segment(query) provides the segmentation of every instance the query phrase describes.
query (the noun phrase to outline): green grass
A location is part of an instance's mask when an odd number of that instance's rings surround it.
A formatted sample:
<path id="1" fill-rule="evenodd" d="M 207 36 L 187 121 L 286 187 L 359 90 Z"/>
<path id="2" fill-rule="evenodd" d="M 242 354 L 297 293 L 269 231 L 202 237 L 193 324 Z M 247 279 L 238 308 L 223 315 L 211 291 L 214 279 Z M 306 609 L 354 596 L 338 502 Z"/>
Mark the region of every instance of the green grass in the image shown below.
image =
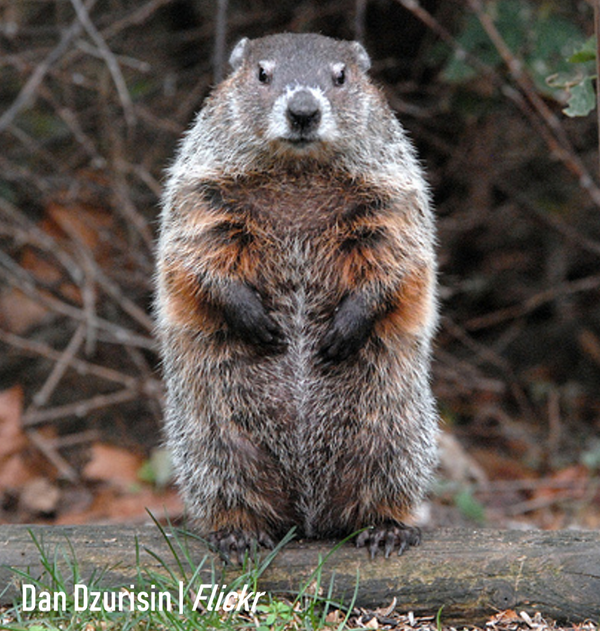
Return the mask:
<path id="1" fill-rule="evenodd" d="M 136 542 L 137 577 L 120 588 L 104 586 L 107 572 L 118 568 L 99 568 L 91 577 L 83 579 L 73 548 L 67 538 L 65 546 L 51 551 L 31 535 L 38 549 L 43 570 L 39 578 L 13 567 L 14 581 L 21 595 L 23 585 L 34 585 L 37 596 L 35 611 L 25 611 L 23 598 L 16 598 L 12 607 L 0 613 L 0 629 L 36 631 L 60 630 L 65 631 L 168 631 L 241 630 L 273 631 L 330 629 L 340 631 L 345 628 L 357 594 L 358 576 L 352 601 L 345 606 L 332 600 L 333 576 L 328 586 L 322 583 L 322 566 L 339 545 L 321 559 L 316 570 L 299 588 L 298 592 L 286 598 L 267 593 L 258 598 L 255 611 L 209 611 L 205 599 L 197 609 L 194 605 L 200 583 L 206 581 L 206 571 L 210 571 L 212 585 L 224 585 L 223 573 L 211 564 L 211 557 L 206 556 L 197 563 L 192 559 L 186 544 L 189 533 L 185 537 L 171 526 L 167 531 L 158 524 L 173 559 L 167 560 L 147 550 L 159 564 L 160 571 L 153 571 L 141 566 L 139 542 Z M 228 583 L 226 592 L 260 593 L 259 578 L 279 552 L 294 536 L 292 531 L 263 559 L 247 555 L 236 579 Z M 140 595 L 157 596 L 165 591 L 173 595 L 173 610 L 157 607 L 144 612 Z M 113 611 L 100 607 L 102 611 L 91 611 L 91 592 L 98 592 L 101 599 L 106 598 L 110 609 L 112 598 L 118 604 L 120 597 L 123 607 Z M 73 588 L 77 584 L 83 585 L 78 594 L 88 589 L 88 604 L 76 600 Z M 335 611 L 337 623 L 327 623 L 327 615 Z M 180 611 L 178 595 L 182 588 L 184 596 Z M 54 602 L 56 593 L 66 595 L 60 601 Z M 75 609 L 78 601 L 82 612 Z M 247 601 L 252 606 L 254 597 Z M 132 601 L 134 611 L 129 610 Z"/>

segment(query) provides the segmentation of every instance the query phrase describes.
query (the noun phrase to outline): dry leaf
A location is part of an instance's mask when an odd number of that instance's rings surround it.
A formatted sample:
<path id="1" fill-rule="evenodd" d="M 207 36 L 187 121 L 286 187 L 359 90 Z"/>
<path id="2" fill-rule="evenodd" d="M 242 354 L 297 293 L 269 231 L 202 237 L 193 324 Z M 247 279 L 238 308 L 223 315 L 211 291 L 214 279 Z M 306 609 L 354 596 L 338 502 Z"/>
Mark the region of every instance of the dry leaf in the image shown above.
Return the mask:
<path id="1" fill-rule="evenodd" d="M 387 617 L 391 615 L 395 609 L 397 605 L 397 598 L 393 597 L 392 601 L 387 607 L 383 608 L 376 608 L 375 611 L 376 614 L 383 617 Z"/>
<path id="2" fill-rule="evenodd" d="M 334 609 L 336 610 L 329 611 L 326 617 L 326 623 L 331 624 L 339 625 L 344 618 L 342 612 L 338 609 Z"/>
<path id="3" fill-rule="evenodd" d="M 124 493 L 113 487 L 106 487 L 96 490 L 93 502 L 90 508 L 84 511 L 78 510 L 62 514 L 55 521 L 55 525 L 70 524 L 81 524 L 102 522 L 119 523 L 145 523 L 149 521 L 148 510 L 157 518 L 160 519 L 166 515 L 172 520 L 179 517 L 183 514 L 183 506 L 181 498 L 175 489 L 157 492 L 150 488 L 146 487 L 134 493 Z"/>
<path id="4" fill-rule="evenodd" d="M 521 619 L 519 615 L 513 610 L 506 610 L 500 612 L 492 617 L 486 624 L 486 626 L 491 626 L 499 624 L 520 623 Z"/>
<path id="5" fill-rule="evenodd" d="M 379 624 L 376 616 L 374 616 L 365 624 L 365 628 L 370 629 L 379 629 Z"/>
<path id="6" fill-rule="evenodd" d="M 21 423 L 23 400 L 23 394 L 20 386 L 16 386 L 0 393 L 0 488 L 17 488 L 21 486 L 33 477 L 33 473 L 25 461 L 24 450 L 28 442 Z"/>
<path id="7" fill-rule="evenodd" d="M 42 478 L 38 477 L 25 484 L 21 492 L 20 499 L 20 508 L 27 513 L 31 515 L 46 515 L 55 512 L 60 498 L 60 490 L 46 478 Z"/>
<path id="8" fill-rule="evenodd" d="M 0 392 L 0 460 L 22 450 L 25 445 L 27 440 L 22 428 L 21 419 L 23 404 L 23 393 L 20 386 L 16 386 L 10 389 Z"/>
<path id="9" fill-rule="evenodd" d="M 41 322 L 49 312 L 48 308 L 25 294 L 19 288 L 7 287 L 0 292 L 0 322 L 4 328 L 16 334 L 22 334 Z"/>
<path id="10" fill-rule="evenodd" d="M 137 482 L 137 473 L 143 463 L 143 458 L 130 450 L 96 442 L 91 448 L 91 458 L 82 472 L 83 477 L 89 480 L 109 482 L 125 488 Z"/>

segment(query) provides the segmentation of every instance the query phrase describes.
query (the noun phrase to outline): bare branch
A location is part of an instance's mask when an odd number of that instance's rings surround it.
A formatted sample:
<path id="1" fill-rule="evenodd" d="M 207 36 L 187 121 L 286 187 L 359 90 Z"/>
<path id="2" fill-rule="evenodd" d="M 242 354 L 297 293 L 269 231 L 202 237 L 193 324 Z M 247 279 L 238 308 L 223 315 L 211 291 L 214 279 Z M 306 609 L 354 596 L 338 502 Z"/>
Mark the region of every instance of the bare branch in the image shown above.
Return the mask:
<path id="1" fill-rule="evenodd" d="M 355 39 L 360 42 L 364 42 L 365 32 L 366 9 L 367 5 L 367 0 L 355 0 L 355 16 L 354 25 Z"/>
<path id="2" fill-rule="evenodd" d="M 86 31 L 97 47 L 109 70 L 118 93 L 128 126 L 133 127 L 136 121 L 136 118 L 132 101 L 125 81 L 122 74 L 118 61 L 93 23 L 89 15 L 88 10 L 81 0 L 70 0 L 76 11 L 79 21 Z"/>
<path id="3" fill-rule="evenodd" d="M 141 385 L 140 380 L 125 373 L 106 367 L 95 364 L 73 357 L 68 357 L 66 363 L 82 375 L 92 375 L 111 382 L 116 383 L 130 389 L 140 389 Z M 43 343 L 32 339 L 27 339 L 16 335 L 7 331 L 0 329 L 0 341 L 25 352 L 47 358 L 56 362 L 61 361 L 64 352 L 58 351 Z M 156 393 L 160 392 L 160 383 L 156 380 L 152 387 Z M 146 379 L 147 391 L 150 391 L 150 382 Z"/>
<path id="4" fill-rule="evenodd" d="M 600 189 L 593 179 L 587 168 L 578 156 L 561 123 L 539 95 L 519 60 L 512 53 L 491 19 L 484 11 L 481 0 L 467 0 L 496 48 L 506 64 L 511 75 L 530 104 L 532 109 L 525 105 L 520 95 L 510 86 L 503 84 L 493 69 L 465 50 L 451 34 L 416 0 L 396 0 L 419 19 L 456 51 L 458 56 L 491 79 L 502 91 L 505 95 L 516 103 L 540 133 L 552 151 L 577 178 L 581 187 L 586 190 L 595 205 L 600 206 Z"/>
<path id="5" fill-rule="evenodd" d="M 135 389 L 124 388 L 113 393 L 97 395 L 85 400 L 42 410 L 32 411 L 23 415 L 23 425 L 28 426 L 37 425 L 46 422 L 54 421 L 66 418 L 72 416 L 83 418 L 93 411 L 114 405 L 131 401 L 140 398 L 140 392 Z"/>
<path id="6" fill-rule="evenodd" d="M 465 323 L 465 328 L 470 331 L 475 331 L 494 326 L 507 320 L 515 319 L 521 317 L 558 298 L 577 293 L 597 290 L 600 286 L 600 276 L 596 275 L 572 281 L 566 282 L 538 293 L 530 297 L 522 303 L 496 311 L 496 312 L 473 318 Z"/>
<path id="7" fill-rule="evenodd" d="M 224 75 L 227 23 L 227 16 L 228 0 L 217 0 L 217 10 L 215 26 L 215 33 L 213 59 L 213 75 L 216 83 L 220 82 Z"/>
<path id="8" fill-rule="evenodd" d="M 34 100 L 37 90 L 46 75 L 50 69 L 61 57 L 68 49 L 71 43 L 82 31 L 82 24 L 76 18 L 61 38 L 59 44 L 53 49 L 42 63 L 38 65 L 19 93 L 17 97 L 10 107 L 0 118 L 0 132 L 6 130 L 12 123 L 18 114 Z M 91 0 L 88 3 L 90 9 L 95 4 L 96 0 Z"/>
<path id="9" fill-rule="evenodd" d="M 5 277 L 9 283 L 19 289 L 24 293 L 56 313 L 72 318 L 78 322 L 88 321 L 87 314 L 81 309 L 53 296 L 47 291 L 42 291 L 36 284 L 35 280 L 26 272 L 12 261 L 9 256 L 0 250 L 0 271 Z M 96 316 L 93 319 L 94 326 L 111 334 L 113 341 L 122 344 L 130 344 L 143 348 L 152 349 L 156 346 L 154 340 L 137 334 L 117 324 Z"/>
<path id="10" fill-rule="evenodd" d="M 33 396 L 33 404 L 36 408 L 43 407 L 47 402 L 80 348 L 85 338 L 85 326 L 80 324 L 72 338 L 50 373 L 45 382 L 38 392 Z"/>
<path id="11" fill-rule="evenodd" d="M 482 26 L 488 35 L 507 66 L 512 77 L 530 102 L 537 113 L 551 130 L 557 141 L 562 159 L 570 170 L 578 177 L 580 185 L 586 190 L 596 205 L 600 207 L 600 190 L 588 170 L 575 151 L 561 123 L 539 95 L 522 61 L 516 58 L 504 40 L 490 16 L 484 9 L 481 0 L 467 0 L 477 16 Z"/>
<path id="12" fill-rule="evenodd" d="M 32 443 L 56 468 L 62 478 L 74 483 L 80 479 L 75 469 L 58 453 L 56 446 L 52 442 L 47 440 L 38 430 L 32 429 L 27 431 L 27 437 Z"/>

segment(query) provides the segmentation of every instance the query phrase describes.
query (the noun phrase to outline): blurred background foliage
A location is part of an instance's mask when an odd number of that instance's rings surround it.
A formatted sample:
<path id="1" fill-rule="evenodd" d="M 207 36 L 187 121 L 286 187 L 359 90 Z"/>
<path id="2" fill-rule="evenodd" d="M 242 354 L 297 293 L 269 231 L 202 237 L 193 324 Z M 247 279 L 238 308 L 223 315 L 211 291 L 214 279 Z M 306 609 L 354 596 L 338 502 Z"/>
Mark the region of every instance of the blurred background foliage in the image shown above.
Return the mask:
<path id="1" fill-rule="evenodd" d="M 180 137 L 224 67 L 228 52 L 241 36 L 255 37 L 278 31 L 316 31 L 333 37 L 363 40 L 373 59 L 372 73 L 416 143 L 431 182 L 438 218 L 443 317 L 436 345 L 434 383 L 445 428 L 464 451 L 465 471 L 456 471 L 457 456 L 444 459 L 442 477 L 454 483 L 439 488 L 439 502 L 459 505 L 469 515 L 532 519 L 544 526 L 597 523 L 600 416 L 600 207 L 597 121 L 595 115 L 596 47 L 593 2 L 548 0 L 349 0 L 303 1 L 229 0 L 1 0 L 0 19 L 0 389 L 9 392 L 19 446 L 0 454 L 3 520 L 31 519 L 37 513 L 20 500 L 33 475 L 49 480 L 64 501 L 44 511 L 45 518 L 72 519 L 85 488 L 88 507 L 100 482 L 85 472 L 100 443 L 117 444 L 144 459 L 159 442 L 162 395 L 151 317 L 154 242 L 163 174 Z M 147 474 L 144 479 L 164 478 L 164 473 Z"/>

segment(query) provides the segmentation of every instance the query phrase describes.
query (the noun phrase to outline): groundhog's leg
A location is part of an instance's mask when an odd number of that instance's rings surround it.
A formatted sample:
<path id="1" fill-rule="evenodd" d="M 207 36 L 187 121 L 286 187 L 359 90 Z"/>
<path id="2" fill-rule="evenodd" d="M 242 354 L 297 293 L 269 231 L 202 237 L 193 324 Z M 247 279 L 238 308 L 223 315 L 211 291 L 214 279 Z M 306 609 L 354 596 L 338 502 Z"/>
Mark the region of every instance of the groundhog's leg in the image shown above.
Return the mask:
<path id="1" fill-rule="evenodd" d="M 353 483 L 358 490 L 351 499 L 346 500 L 349 523 L 354 529 L 370 527 L 357 537 L 356 544 L 360 547 L 367 547 L 372 558 L 382 546 L 386 558 L 394 551 L 401 555 L 408 547 L 420 544 L 420 530 L 406 523 L 427 489 L 436 461 L 437 414 L 425 374 L 417 375 L 406 367 L 417 365 L 425 359 L 418 356 L 422 351 L 415 347 L 402 349 L 392 356 L 382 349 L 373 350 L 372 361 L 378 358 L 380 363 L 378 372 L 372 371 L 363 373 L 363 388 L 359 400 L 365 415 L 356 421 L 360 426 L 350 449 L 351 454 L 343 469 L 343 483 L 351 490 Z M 360 480 L 357 476 L 353 470 L 362 471 Z"/>
<path id="2" fill-rule="evenodd" d="M 284 476 L 277 460 L 256 436 L 252 437 L 233 420 L 217 419 L 212 416 L 192 419 L 193 429 L 180 441 L 172 440 L 174 458 L 180 473 L 179 482 L 193 521 L 204 536 L 228 557 L 242 559 L 246 551 L 258 546 L 273 547 L 273 541 L 287 531 L 295 521 L 288 489 L 284 485 Z"/>
<path id="3" fill-rule="evenodd" d="M 180 487 L 193 522 L 199 531 L 228 556 L 240 558 L 254 545 L 272 546 L 273 540 L 286 532 L 297 521 L 293 513 L 290 488 L 280 462 L 277 446 L 282 440 L 276 437 L 282 426 L 290 423 L 284 397 L 278 390 L 277 372 L 280 360 L 278 355 L 250 355 L 245 346 L 224 343 L 222 331 L 206 333 L 176 329 L 163 333 L 163 342 L 170 351 L 164 354 L 164 367 L 167 380 L 166 430 Z M 274 425 L 268 429 L 266 419 L 274 419 Z"/>
<path id="4" fill-rule="evenodd" d="M 269 548 L 274 547 L 274 539 L 280 535 L 282 517 L 291 511 L 284 489 L 280 485 L 281 474 L 266 453 L 262 453 L 260 463 L 247 462 L 247 453 L 233 452 L 225 470 L 219 470 L 217 483 L 221 485 L 210 507 L 210 511 L 205 521 L 208 541 L 227 557 L 242 561 L 245 553 L 261 546 Z"/>
<path id="5" fill-rule="evenodd" d="M 315 482 L 317 489 L 313 500 L 320 507 L 313 523 L 319 535 L 340 537 L 367 528 L 357 539 L 357 545 L 368 549 L 373 557 L 381 548 L 388 557 L 394 550 L 401 554 L 410 546 L 419 544 L 419 530 L 407 525 L 410 515 L 426 489 L 436 460 L 437 417 L 426 374 L 416 368 L 425 362 L 427 349 L 414 339 L 407 338 L 404 345 L 389 345 L 380 337 L 371 337 L 357 355 L 344 361 L 343 368 L 326 363 L 319 366 L 319 389 L 313 393 L 316 400 L 321 402 L 309 426 L 319 428 L 312 437 L 309 470 L 321 472 Z M 339 445 L 332 459 L 327 438 L 334 434 Z M 336 391 L 336 397 L 327 398 L 327 392 Z"/>

